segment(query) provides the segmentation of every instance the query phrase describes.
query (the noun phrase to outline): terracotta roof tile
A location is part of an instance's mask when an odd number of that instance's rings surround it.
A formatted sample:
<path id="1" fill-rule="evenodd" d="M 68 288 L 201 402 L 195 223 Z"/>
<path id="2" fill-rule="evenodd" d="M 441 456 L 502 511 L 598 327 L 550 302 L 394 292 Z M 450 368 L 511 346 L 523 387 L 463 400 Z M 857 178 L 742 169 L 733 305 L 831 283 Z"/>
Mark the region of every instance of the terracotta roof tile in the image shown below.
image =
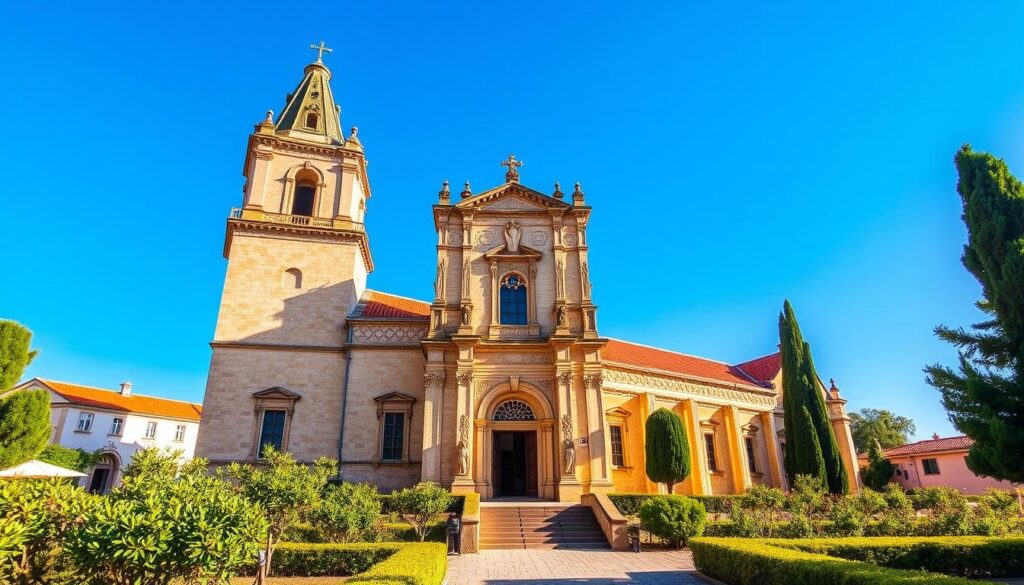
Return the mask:
<path id="1" fill-rule="evenodd" d="M 781 369 L 781 354 L 777 352 L 772 354 L 741 363 L 736 366 L 752 377 L 766 384 L 771 384 Z"/>
<path id="2" fill-rule="evenodd" d="M 202 405 L 157 397 L 133 394 L 124 397 L 117 391 L 38 378 L 38 381 L 73 404 L 120 411 L 130 413 L 145 414 L 199 422 L 202 411 Z"/>
<path id="3" fill-rule="evenodd" d="M 717 381 L 752 386 L 762 385 L 734 366 L 725 363 L 614 339 L 610 339 L 602 351 L 602 360 L 632 366 L 655 369 Z"/>
<path id="4" fill-rule="evenodd" d="M 426 302 L 367 289 L 364 293 L 360 308 L 355 316 L 362 317 L 393 318 L 414 318 L 418 319 L 429 318 L 430 312 L 430 305 Z"/>
<path id="5" fill-rule="evenodd" d="M 968 450 L 973 444 L 973 440 L 966 436 L 955 436 L 946 438 L 930 439 L 904 445 L 891 449 L 885 451 L 885 457 L 927 454 L 935 452 L 956 451 L 961 451 Z"/>

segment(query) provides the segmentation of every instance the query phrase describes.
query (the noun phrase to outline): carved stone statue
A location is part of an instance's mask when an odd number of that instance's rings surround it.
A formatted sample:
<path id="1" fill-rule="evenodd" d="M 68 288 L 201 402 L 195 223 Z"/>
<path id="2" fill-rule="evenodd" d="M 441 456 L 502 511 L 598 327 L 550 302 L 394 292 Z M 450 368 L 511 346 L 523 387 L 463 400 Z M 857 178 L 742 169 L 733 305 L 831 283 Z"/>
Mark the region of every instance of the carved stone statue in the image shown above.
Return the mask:
<path id="1" fill-rule="evenodd" d="M 468 418 L 465 414 L 460 417 L 460 440 L 457 446 L 457 475 L 464 476 L 468 474 L 469 470 L 469 446 L 468 448 L 469 436 Z"/>
<path id="2" fill-rule="evenodd" d="M 564 305 L 559 305 L 555 307 L 556 323 L 557 327 L 563 327 L 567 325 L 567 316 L 566 309 Z"/>
<path id="3" fill-rule="evenodd" d="M 461 309 L 461 324 L 464 326 L 469 326 L 471 323 L 472 307 L 468 305 L 463 305 Z"/>
<path id="4" fill-rule="evenodd" d="M 506 224 L 504 234 L 508 251 L 514 253 L 519 252 L 519 248 L 522 235 L 522 231 L 518 224 L 515 220 L 511 220 Z"/>
<path id="5" fill-rule="evenodd" d="M 569 413 L 562 416 L 562 428 L 564 437 L 563 442 L 563 473 L 567 475 L 574 474 L 575 469 L 575 444 L 572 434 L 572 421 Z"/>
<path id="6" fill-rule="evenodd" d="M 590 298 L 590 286 L 588 266 L 586 262 L 583 262 L 581 269 L 581 276 L 584 298 Z"/>
<path id="7" fill-rule="evenodd" d="M 435 298 L 440 299 L 444 297 L 445 260 L 440 260 L 437 266 L 437 273 L 435 283 Z"/>

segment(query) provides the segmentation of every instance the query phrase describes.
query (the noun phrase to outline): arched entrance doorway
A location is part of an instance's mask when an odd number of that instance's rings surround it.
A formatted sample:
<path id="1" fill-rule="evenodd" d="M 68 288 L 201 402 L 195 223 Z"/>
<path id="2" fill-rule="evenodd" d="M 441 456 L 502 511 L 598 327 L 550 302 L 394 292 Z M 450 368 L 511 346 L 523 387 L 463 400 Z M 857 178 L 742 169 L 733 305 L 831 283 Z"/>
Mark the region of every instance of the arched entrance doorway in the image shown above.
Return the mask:
<path id="1" fill-rule="evenodd" d="M 555 479 L 553 461 L 553 433 L 555 420 L 550 405 L 544 395 L 526 384 L 517 384 L 515 391 L 510 387 L 492 389 L 479 405 L 476 428 L 476 445 L 478 480 L 477 489 L 485 499 L 520 497 L 551 499 L 555 497 Z"/>
<path id="2" fill-rule="evenodd" d="M 89 492 L 99 494 L 105 494 L 114 487 L 120 465 L 120 461 L 116 453 L 107 452 L 101 455 L 95 466 L 93 468 L 88 480 L 87 488 Z"/>

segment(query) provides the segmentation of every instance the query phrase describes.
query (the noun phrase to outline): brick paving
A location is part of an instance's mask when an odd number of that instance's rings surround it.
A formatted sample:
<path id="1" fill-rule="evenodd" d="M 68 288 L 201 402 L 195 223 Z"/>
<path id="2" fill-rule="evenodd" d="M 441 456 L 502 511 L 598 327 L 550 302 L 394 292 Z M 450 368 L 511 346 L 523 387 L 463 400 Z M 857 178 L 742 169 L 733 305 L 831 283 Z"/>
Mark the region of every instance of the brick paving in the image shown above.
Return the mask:
<path id="1" fill-rule="evenodd" d="M 709 582 L 697 575 L 689 551 L 664 551 L 636 553 L 605 550 L 486 550 L 479 553 L 449 557 L 448 585 L 520 585 L 527 584 L 550 585 L 608 585 L 631 584 L 654 585 L 708 585 Z"/>

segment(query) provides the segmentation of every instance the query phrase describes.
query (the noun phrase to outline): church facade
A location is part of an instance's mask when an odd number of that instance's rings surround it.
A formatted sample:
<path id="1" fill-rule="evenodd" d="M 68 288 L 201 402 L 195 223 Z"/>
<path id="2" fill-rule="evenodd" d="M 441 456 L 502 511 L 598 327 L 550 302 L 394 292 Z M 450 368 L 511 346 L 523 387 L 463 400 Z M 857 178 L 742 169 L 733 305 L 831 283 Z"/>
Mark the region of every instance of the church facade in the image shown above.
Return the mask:
<path id="1" fill-rule="evenodd" d="M 572 502 L 589 492 L 657 492 L 644 471 L 645 420 L 656 408 L 669 408 L 681 418 L 691 446 L 692 474 L 676 491 L 687 494 L 735 494 L 755 483 L 784 487 L 780 358 L 775 353 L 740 364 L 728 364 L 601 336 L 598 309 L 591 290 L 587 235 L 592 210 L 581 187 L 542 192 L 522 184 L 514 155 L 504 161 L 504 183 L 475 193 L 468 184 L 455 194 L 445 182 L 432 209 L 437 251 L 431 300 L 418 301 L 365 288 L 374 266 L 363 218 L 371 193 L 364 151 L 355 128 L 345 137 L 330 85 L 331 71 L 317 58 L 276 118 L 270 111 L 250 136 L 243 170 L 246 181 L 242 206 L 231 211 L 223 250 L 228 261 L 196 453 L 214 464 L 257 460 L 262 446 L 270 444 L 307 462 L 323 455 L 338 459 L 341 480 L 373 482 L 384 491 L 434 481 L 457 493 L 479 492 L 484 499 L 519 496 Z M 859 477 L 844 402 L 834 385 L 825 391 L 833 424 L 851 478 Z"/>

